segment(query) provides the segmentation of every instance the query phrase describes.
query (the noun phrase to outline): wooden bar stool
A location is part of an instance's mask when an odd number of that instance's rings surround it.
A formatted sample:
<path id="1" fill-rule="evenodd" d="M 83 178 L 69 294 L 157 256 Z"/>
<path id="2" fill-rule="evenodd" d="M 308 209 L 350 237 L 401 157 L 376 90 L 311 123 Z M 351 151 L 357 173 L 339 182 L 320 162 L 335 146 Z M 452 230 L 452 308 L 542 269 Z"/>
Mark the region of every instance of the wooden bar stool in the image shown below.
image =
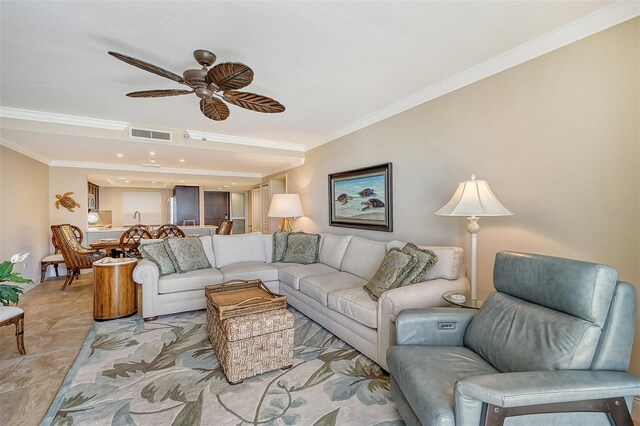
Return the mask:
<path id="1" fill-rule="evenodd" d="M 26 354 L 23 337 L 24 333 L 24 312 L 21 308 L 14 306 L 0 306 L 0 326 L 4 326 L 12 324 L 15 324 L 16 328 L 16 332 L 17 344 L 20 354 L 24 355 Z"/>

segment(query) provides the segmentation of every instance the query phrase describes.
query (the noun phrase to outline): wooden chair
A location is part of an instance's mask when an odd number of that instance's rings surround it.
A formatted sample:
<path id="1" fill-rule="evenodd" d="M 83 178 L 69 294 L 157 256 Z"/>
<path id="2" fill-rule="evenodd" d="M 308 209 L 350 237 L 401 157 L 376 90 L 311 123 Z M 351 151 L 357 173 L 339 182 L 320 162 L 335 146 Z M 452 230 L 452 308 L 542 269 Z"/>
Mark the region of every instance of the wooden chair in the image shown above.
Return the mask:
<path id="1" fill-rule="evenodd" d="M 45 281 L 46 271 L 49 266 L 53 266 L 55 270 L 56 277 L 59 277 L 58 264 L 63 263 L 64 265 L 64 260 L 57 243 L 53 234 L 51 240 L 55 250 L 54 253 L 42 259 L 41 264 L 41 282 Z M 70 225 L 72 228 L 76 239 L 79 245 L 83 240 L 83 234 L 80 228 L 74 225 Z"/>
<path id="2" fill-rule="evenodd" d="M 222 221 L 217 233 L 217 234 L 222 235 L 230 235 L 232 231 L 233 225 L 233 221 L 229 220 L 226 220 Z"/>
<path id="3" fill-rule="evenodd" d="M 18 349 L 21 355 L 25 355 L 26 353 L 24 345 L 24 311 L 20 308 L 16 306 L 0 306 L 0 326 L 15 324 L 16 328 L 16 336 Z"/>
<path id="4" fill-rule="evenodd" d="M 103 253 L 99 251 L 86 248 L 80 245 L 76 239 L 72 224 L 63 224 L 61 225 L 52 225 L 51 228 L 54 238 L 63 256 L 64 262 L 67 268 L 67 276 L 61 290 L 63 291 L 67 286 L 71 284 L 73 280 L 79 276 L 81 269 L 87 269 L 92 268 L 93 261 L 104 257 Z"/>
<path id="5" fill-rule="evenodd" d="M 142 258 L 138 248 L 140 244 L 140 240 L 153 238 L 147 227 L 142 225 L 136 225 L 131 227 L 121 235 L 119 244 L 121 250 L 125 257 L 138 258 Z"/>
<path id="6" fill-rule="evenodd" d="M 156 232 L 154 238 L 161 239 L 166 237 L 173 236 L 181 238 L 185 236 L 184 232 L 177 226 L 172 224 L 166 224 L 160 226 Z"/>

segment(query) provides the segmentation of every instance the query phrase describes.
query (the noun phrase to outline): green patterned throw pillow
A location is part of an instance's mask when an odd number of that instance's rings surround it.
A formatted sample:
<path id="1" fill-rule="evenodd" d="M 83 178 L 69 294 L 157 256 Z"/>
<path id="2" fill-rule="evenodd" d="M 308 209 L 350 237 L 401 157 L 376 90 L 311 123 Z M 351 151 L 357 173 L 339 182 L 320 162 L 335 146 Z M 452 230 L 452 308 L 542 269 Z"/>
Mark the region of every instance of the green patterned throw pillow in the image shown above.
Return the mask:
<path id="1" fill-rule="evenodd" d="M 286 239 L 286 248 L 281 262 L 290 263 L 310 264 L 318 262 L 320 241 L 321 236 L 317 234 L 297 233 L 290 233 Z"/>
<path id="2" fill-rule="evenodd" d="M 363 287 L 366 291 L 372 300 L 377 301 L 382 294 L 386 291 L 396 287 L 398 283 L 402 282 L 414 266 L 418 263 L 418 259 L 415 255 L 406 253 L 396 248 L 392 248 L 385 256 L 381 264 L 369 283 Z"/>
<path id="3" fill-rule="evenodd" d="M 426 272 L 435 265 L 438 260 L 437 255 L 432 251 L 427 249 L 423 249 L 412 243 L 407 243 L 402 250 L 402 252 L 416 256 L 418 260 L 414 267 L 409 271 L 405 277 L 396 287 L 400 287 L 411 284 L 421 282 Z"/>
<path id="4" fill-rule="evenodd" d="M 172 258 L 175 267 L 178 273 L 183 273 L 195 270 L 212 268 L 207 258 L 201 241 L 199 237 L 192 236 L 181 238 L 169 238 L 165 239 L 165 243 L 168 253 Z"/>
<path id="5" fill-rule="evenodd" d="M 294 232 L 282 232 L 278 231 L 273 234 L 273 241 L 272 262 L 274 263 L 283 261 L 284 254 L 286 250 L 287 246 L 287 238 L 289 234 Z"/>
<path id="6" fill-rule="evenodd" d="M 174 264 L 166 249 L 163 241 L 145 244 L 138 247 L 143 259 L 147 259 L 154 263 L 158 266 L 160 276 L 162 276 L 175 273 L 176 271 Z"/>

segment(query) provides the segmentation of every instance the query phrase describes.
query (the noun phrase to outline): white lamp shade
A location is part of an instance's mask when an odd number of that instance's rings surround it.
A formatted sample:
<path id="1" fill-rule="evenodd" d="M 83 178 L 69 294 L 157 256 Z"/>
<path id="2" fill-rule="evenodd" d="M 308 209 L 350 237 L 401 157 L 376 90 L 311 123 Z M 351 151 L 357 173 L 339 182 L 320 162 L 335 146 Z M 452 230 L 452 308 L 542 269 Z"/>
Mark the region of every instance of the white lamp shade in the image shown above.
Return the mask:
<path id="1" fill-rule="evenodd" d="M 268 217 L 285 218 L 305 216 L 298 194 L 273 194 L 268 214 Z"/>
<path id="2" fill-rule="evenodd" d="M 475 216 L 479 217 L 484 216 L 501 216 L 512 215 L 512 213 L 501 204 L 492 192 L 485 180 L 476 180 L 473 175 L 471 180 L 467 180 L 459 184 L 458 188 L 449 202 L 434 214 L 444 216 Z"/>

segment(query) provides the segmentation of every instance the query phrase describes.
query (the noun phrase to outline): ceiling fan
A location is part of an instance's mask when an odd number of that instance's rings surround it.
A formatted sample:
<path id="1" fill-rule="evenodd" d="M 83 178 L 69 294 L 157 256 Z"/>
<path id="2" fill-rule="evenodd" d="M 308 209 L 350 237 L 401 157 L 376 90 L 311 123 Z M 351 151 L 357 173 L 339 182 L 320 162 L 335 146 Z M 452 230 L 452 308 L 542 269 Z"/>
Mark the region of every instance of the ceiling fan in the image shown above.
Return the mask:
<path id="1" fill-rule="evenodd" d="M 210 68 L 216 60 L 216 55 L 209 51 L 200 49 L 193 52 L 193 56 L 203 69 L 190 69 L 183 72 L 182 76 L 141 60 L 117 52 L 109 51 L 110 55 L 126 63 L 184 85 L 188 86 L 190 90 L 177 89 L 150 90 L 127 93 L 127 96 L 137 98 L 148 98 L 184 95 L 194 93 L 200 98 L 200 110 L 207 118 L 217 121 L 221 121 L 227 119 L 230 113 L 228 106 L 223 101 L 253 111 L 265 113 L 279 113 L 284 111 L 285 107 L 277 101 L 268 97 L 252 93 L 237 91 L 251 83 L 254 75 L 253 70 L 244 64 L 235 62 L 220 63 Z"/>

